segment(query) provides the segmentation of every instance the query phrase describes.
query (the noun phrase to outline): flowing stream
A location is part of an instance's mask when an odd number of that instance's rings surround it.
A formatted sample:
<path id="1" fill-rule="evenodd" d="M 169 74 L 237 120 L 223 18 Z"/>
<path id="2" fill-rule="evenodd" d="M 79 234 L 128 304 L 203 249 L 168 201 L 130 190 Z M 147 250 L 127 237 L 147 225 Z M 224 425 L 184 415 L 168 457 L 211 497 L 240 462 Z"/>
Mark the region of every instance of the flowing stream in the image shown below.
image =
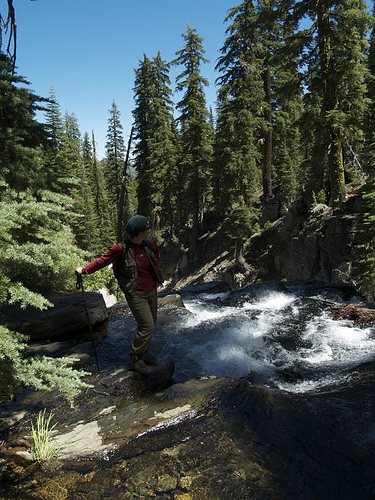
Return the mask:
<path id="1" fill-rule="evenodd" d="M 264 284 L 239 291 L 222 293 L 210 293 L 188 289 L 181 293 L 186 309 L 161 309 L 157 328 L 152 343 L 151 352 L 159 358 L 173 358 L 176 365 L 174 380 L 180 382 L 203 376 L 236 377 L 249 376 L 256 383 L 264 384 L 292 392 L 306 392 L 347 381 L 360 365 L 373 359 L 375 352 L 375 328 L 359 328 L 349 321 L 335 321 L 331 317 L 332 306 L 359 301 L 358 297 L 344 297 L 333 289 L 304 286 L 285 286 L 281 284 Z M 101 362 L 107 364 L 117 356 L 126 361 L 125 351 L 130 344 L 135 333 L 135 322 L 130 318 L 126 318 L 125 339 L 123 322 L 116 321 L 109 325 L 107 339 L 100 343 Z"/>

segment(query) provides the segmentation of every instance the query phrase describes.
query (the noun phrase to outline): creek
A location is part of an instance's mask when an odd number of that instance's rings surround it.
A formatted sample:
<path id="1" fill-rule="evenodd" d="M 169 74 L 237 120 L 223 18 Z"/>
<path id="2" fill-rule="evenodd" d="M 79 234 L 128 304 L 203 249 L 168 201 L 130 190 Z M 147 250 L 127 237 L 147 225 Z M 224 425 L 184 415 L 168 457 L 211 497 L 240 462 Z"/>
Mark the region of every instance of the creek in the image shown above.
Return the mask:
<path id="1" fill-rule="evenodd" d="M 352 373 L 362 364 L 372 360 L 375 354 L 375 328 L 360 328 L 346 320 L 333 320 L 330 313 L 333 307 L 360 301 L 359 297 L 348 291 L 305 284 L 285 284 L 271 283 L 232 292 L 210 293 L 202 285 L 190 287 L 181 293 L 186 309 L 165 309 L 161 311 L 151 349 L 153 355 L 174 359 L 176 366 L 174 377 L 175 382 L 182 382 L 202 376 L 214 375 L 218 377 L 239 377 L 250 376 L 253 382 L 295 393 L 311 392 L 329 386 L 334 386 L 350 378 Z M 134 320 L 126 318 L 126 327 L 119 321 L 110 323 L 106 337 L 99 342 L 98 349 L 101 365 L 108 367 L 116 360 L 126 362 L 126 351 L 135 332 Z"/>

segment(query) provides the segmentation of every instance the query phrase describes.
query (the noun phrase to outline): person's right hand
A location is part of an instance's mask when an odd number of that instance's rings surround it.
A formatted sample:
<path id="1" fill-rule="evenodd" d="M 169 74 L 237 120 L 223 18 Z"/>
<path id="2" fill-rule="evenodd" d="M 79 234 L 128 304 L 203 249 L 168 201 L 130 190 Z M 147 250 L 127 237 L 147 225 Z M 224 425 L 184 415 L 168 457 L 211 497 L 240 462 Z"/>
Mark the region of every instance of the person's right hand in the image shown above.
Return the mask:
<path id="1" fill-rule="evenodd" d="M 75 271 L 76 274 L 78 275 L 82 275 L 83 268 L 82 267 L 78 267 Z"/>

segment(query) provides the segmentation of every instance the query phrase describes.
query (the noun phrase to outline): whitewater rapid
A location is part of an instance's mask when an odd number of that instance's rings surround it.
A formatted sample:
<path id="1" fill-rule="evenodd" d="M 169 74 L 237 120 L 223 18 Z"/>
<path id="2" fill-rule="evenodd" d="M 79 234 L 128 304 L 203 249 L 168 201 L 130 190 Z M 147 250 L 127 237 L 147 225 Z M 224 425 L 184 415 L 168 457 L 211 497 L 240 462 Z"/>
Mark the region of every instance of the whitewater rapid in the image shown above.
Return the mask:
<path id="1" fill-rule="evenodd" d="M 230 294 L 202 294 L 184 299 L 186 314 L 176 316 L 176 320 L 163 326 L 153 350 L 160 355 L 174 359 L 176 364 L 175 378 L 178 382 L 202 376 L 235 377 L 251 376 L 256 382 L 272 385 L 291 392 L 306 392 L 348 380 L 357 366 L 373 359 L 375 354 L 375 337 L 373 328 L 358 328 L 349 321 L 334 321 L 326 307 L 321 307 L 320 302 L 326 306 L 326 301 L 320 296 L 304 298 L 297 294 L 271 291 L 258 297 L 244 297 L 240 305 L 223 305 Z"/>

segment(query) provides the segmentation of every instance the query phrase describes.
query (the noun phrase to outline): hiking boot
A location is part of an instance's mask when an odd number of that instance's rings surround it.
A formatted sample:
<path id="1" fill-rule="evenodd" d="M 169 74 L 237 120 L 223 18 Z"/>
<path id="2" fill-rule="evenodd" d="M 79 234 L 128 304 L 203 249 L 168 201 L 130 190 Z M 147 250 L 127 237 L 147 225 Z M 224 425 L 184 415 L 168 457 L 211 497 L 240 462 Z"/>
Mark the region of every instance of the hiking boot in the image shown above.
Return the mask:
<path id="1" fill-rule="evenodd" d="M 141 358 L 147 365 L 156 366 L 158 365 L 158 360 L 146 351 L 140 354 Z"/>
<path id="2" fill-rule="evenodd" d="M 151 373 L 152 369 L 148 366 L 146 364 L 144 360 L 139 356 L 133 354 L 131 357 L 129 363 L 128 361 L 128 366 L 129 370 L 133 371 L 142 375 L 147 375 Z"/>

